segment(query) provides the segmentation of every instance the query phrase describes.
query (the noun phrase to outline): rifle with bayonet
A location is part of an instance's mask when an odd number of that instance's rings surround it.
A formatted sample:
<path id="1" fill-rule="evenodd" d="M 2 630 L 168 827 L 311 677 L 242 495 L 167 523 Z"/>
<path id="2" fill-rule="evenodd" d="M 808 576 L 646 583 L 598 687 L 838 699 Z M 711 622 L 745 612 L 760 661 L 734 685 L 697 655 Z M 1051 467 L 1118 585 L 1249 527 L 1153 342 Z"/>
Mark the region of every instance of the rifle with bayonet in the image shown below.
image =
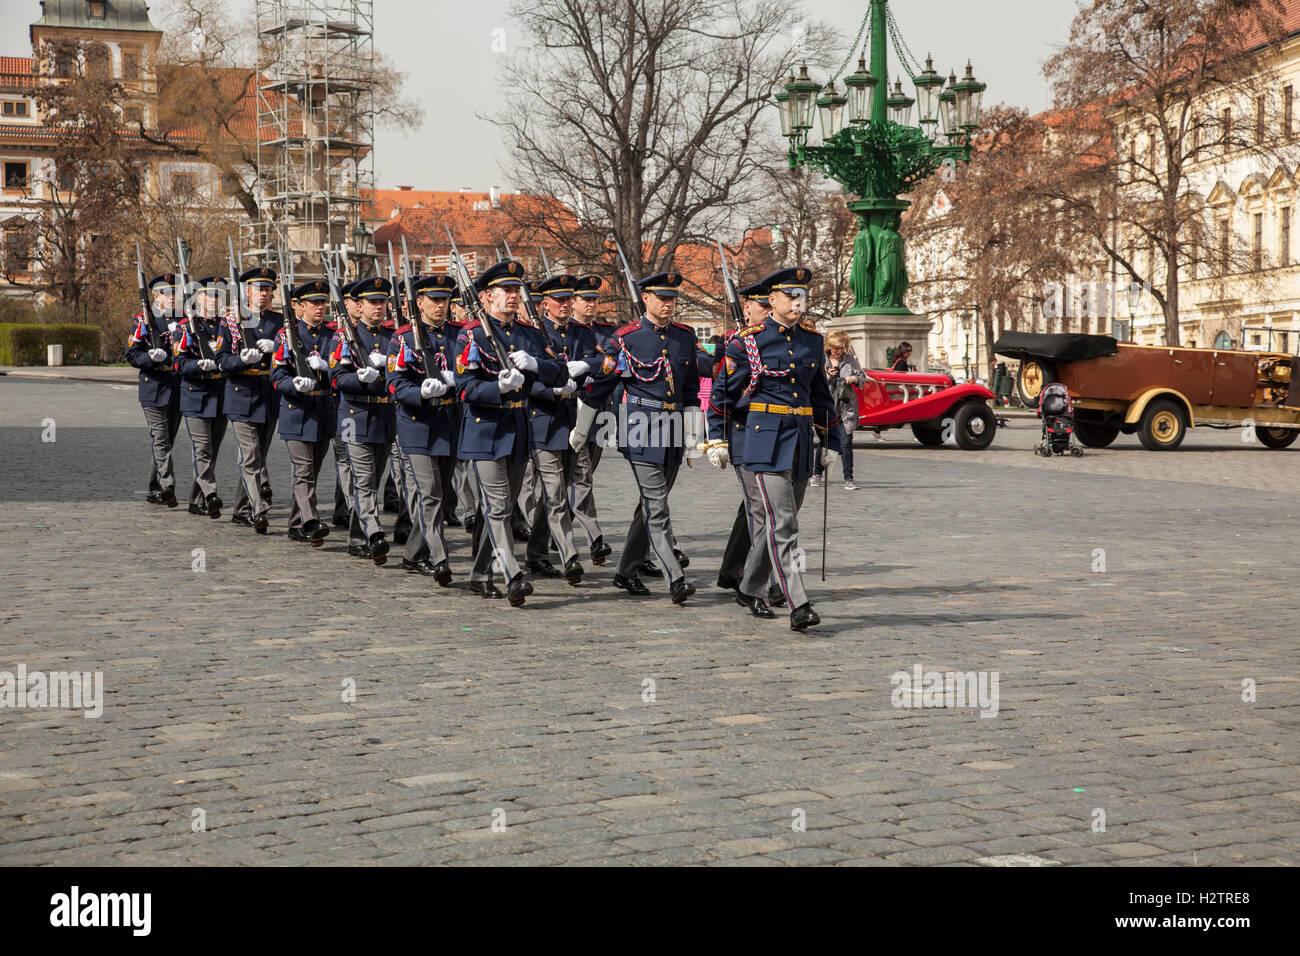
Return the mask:
<path id="1" fill-rule="evenodd" d="M 230 288 L 243 339 L 243 348 L 255 347 L 260 316 L 253 316 L 251 308 L 246 305 L 240 288 L 239 275 L 241 274 L 235 254 L 232 239 L 228 235 L 228 271 Z M 244 325 L 251 317 L 252 325 Z"/>
<path id="2" fill-rule="evenodd" d="M 544 267 L 546 275 L 548 279 L 552 278 L 552 274 L 548 259 L 544 250 L 540 245 L 539 250 Z"/>
<path id="3" fill-rule="evenodd" d="M 162 349 L 166 351 L 161 334 L 156 325 L 154 312 L 146 277 L 143 269 L 139 242 L 136 241 L 137 276 L 143 311 L 142 315 L 146 323 L 149 336 L 150 350 Z"/>
<path id="4" fill-rule="evenodd" d="M 277 250 L 280 272 L 281 292 L 283 308 L 283 324 L 285 335 L 285 345 L 292 359 L 295 377 L 316 379 L 315 372 L 310 365 L 297 330 L 297 318 L 291 305 L 291 293 L 293 285 L 292 266 L 292 252 L 286 261 L 282 251 Z"/>
<path id="5" fill-rule="evenodd" d="M 508 369 L 513 367 L 508 361 L 509 352 L 490 320 L 487 311 L 473 291 L 473 283 L 468 269 L 459 253 L 454 239 L 448 227 L 447 233 L 451 246 L 451 266 L 456 269 L 456 281 L 463 291 L 462 302 L 471 318 L 479 322 L 485 333 L 502 369 Z M 529 295 L 525 285 L 521 293 L 525 296 Z"/>
<path id="6" fill-rule="evenodd" d="M 352 356 L 353 365 L 356 370 L 369 366 L 369 350 L 364 347 L 356 327 L 342 300 L 337 283 L 337 276 L 327 257 L 324 261 L 327 282 L 329 286 L 331 307 L 340 330 Z"/>
<path id="7" fill-rule="evenodd" d="M 613 240 L 620 259 L 630 298 L 631 305 L 634 315 L 634 319 L 639 320 L 645 316 L 645 308 L 635 279 L 617 236 L 613 236 Z"/>
<path id="8" fill-rule="evenodd" d="M 184 243 L 179 237 L 177 243 L 179 277 L 186 302 L 184 309 L 186 326 L 190 335 L 195 341 L 199 350 L 200 358 L 215 362 L 216 357 L 210 341 L 201 330 L 201 325 L 197 322 L 188 305 L 188 291 L 190 283 L 187 264 L 185 260 Z"/>
<path id="9" fill-rule="evenodd" d="M 411 274 L 407 243 L 404 234 L 402 240 L 403 291 L 408 303 L 409 320 L 416 351 L 424 367 L 426 377 L 433 377 L 436 370 L 430 359 L 424 339 L 423 321 L 420 315 L 414 288 L 414 280 Z"/>
<path id="10" fill-rule="evenodd" d="M 390 317 L 395 313 L 395 326 L 401 324 L 404 317 L 406 321 L 410 322 L 409 311 L 410 303 L 408 302 L 404 308 L 400 294 L 401 290 L 393 245 L 390 240 L 389 245 L 390 271 L 389 279 L 393 290 L 391 301 Z"/>

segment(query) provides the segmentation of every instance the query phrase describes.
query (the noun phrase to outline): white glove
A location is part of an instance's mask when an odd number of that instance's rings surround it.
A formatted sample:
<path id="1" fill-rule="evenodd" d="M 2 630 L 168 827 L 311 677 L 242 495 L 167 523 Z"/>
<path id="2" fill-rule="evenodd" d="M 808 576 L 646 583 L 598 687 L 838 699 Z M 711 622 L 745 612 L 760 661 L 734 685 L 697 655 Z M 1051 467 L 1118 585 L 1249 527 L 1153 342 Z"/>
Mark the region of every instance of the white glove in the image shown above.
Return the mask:
<path id="1" fill-rule="evenodd" d="M 448 386 L 441 380 L 437 378 L 425 378 L 421 385 L 421 396 L 426 399 L 430 399 L 442 396 L 448 391 Z"/>
<path id="2" fill-rule="evenodd" d="M 239 353 L 239 357 L 244 364 L 251 365 L 261 362 L 263 354 L 261 350 L 257 348 L 242 349 Z"/>
<path id="3" fill-rule="evenodd" d="M 710 441 L 705 446 L 706 456 L 711 464 L 720 470 L 728 467 L 730 463 L 729 454 L 725 441 Z"/>
<path id="4" fill-rule="evenodd" d="M 582 361 L 569 361 L 567 364 L 568 373 L 570 377 L 575 379 L 590 372 L 590 366 L 588 362 Z"/>
<path id="5" fill-rule="evenodd" d="M 328 362 L 318 354 L 311 354 L 308 359 L 308 363 L 311 368 L 317 371 L 328 371 L 329 367 Z"/>
<path id="6" fill-rule="evenodd" d="M 210 359 L 200 359 L 197 363 L 198 368 L 202 371 L 207 372 L 213 372 L 216 368 L 216 362 Z"/>
<path id="7" fill-rule="evenodd" d="M 510 392 L 520 389 L 524 383 L 524 378 L 523 373 L 516 369 L 503 369 L 498 375 L 498 383 L 501 394 L 504 395 Z"/>
<path id="8" fill-rule="evenodd" d="M 455 387 L 455 377 L 453 372 L 449 369 L 441 372 L 442 379 L 448 387 Z"/>
<path id="9" fill-rule="evenodd" d="M 266 354 L 269 354 L 275 350 L 275 341 L 272 339 L 264 339 L 266 338 L 257 340 L 256 346 L 258 350 Z"/>
<path id="10" fill-rule="evenodd" d="M 168 354 L 164 349 L 159 348 L 157 349 L 151 349 L 148 351 L 148 355 L 151 361 L 156 363 L 165 361 Z"/>
<path id="11" fill-rule="evenodd" d="M 386 365 L 386 357 L 377 351 L 372 351 L 369 355 L 369 363 L 376 369 L 384 368 Z"/>
<path id="12" fill-rule="evenodd" d="M 590 430 L 596 419 L 598 410 L 595 406 L 588 405 L 580 397 L 577 402 L 577 409 L 574 426 L 569 434 L 569 444 L 574 453 L 578 452 L 587 441 Z"/>
<path id="13" fill-rule="evenodd" d="M 364 367 L 356 372 L 359 381 L 366 384 L 376 381 L 379 377 L 379 373 L 377 369 L 370 367 Z"/>
<path id="14" fill-rule="evenodd" d="M 293 380 L 293 385 L 298 392 L 307 393 L 313 390 L 316 384 L 314 379 L 309 377 L 295 377 Z"/>
<path id="15" fill-rule="evenodd" d="M 174 320 L 168 322 L 168 328 L 169 332 L 174 336 L 178 327 L 178 322 Z"/>
<path id="16" fill-rule="evenodd" d="M 565 398 L 572 394 L 576 389 L 578 385 L 571 379 L 563 386 L 558 388 L 554 388 L 553 392 L 557 398 Z"/>
<path id="17" fill-rule="evenodd" d="M 516 369 L 521 371 L 536 372 L 538 369 L 538 363 L 536 358 L 530 354 L 522 350 L 517 350 L 510 353 L 508 358 L 512 366 Z"/>

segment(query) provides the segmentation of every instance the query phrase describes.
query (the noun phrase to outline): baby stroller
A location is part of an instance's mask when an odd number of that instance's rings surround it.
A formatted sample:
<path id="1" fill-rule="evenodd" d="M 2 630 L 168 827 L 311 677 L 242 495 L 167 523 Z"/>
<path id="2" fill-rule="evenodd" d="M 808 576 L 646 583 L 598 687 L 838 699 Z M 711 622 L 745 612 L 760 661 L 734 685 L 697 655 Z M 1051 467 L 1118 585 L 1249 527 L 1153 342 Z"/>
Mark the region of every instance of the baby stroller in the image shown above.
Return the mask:
<path id="1" fill-rule="evenodd" d="M 1073 404 L 1067 388 L 1062 383 L 1053 383 L 1044 387 L 1039 397 L 1038 415 L 1042 420 L 1042 439 L 1036 450 L 1041 456 L 1049 458 L 1054 454 L 1062 455 L 1068 452 L 1075 457 L 1083 455 L 1083 448 L 1073 440 L 1074 427 Z"/>

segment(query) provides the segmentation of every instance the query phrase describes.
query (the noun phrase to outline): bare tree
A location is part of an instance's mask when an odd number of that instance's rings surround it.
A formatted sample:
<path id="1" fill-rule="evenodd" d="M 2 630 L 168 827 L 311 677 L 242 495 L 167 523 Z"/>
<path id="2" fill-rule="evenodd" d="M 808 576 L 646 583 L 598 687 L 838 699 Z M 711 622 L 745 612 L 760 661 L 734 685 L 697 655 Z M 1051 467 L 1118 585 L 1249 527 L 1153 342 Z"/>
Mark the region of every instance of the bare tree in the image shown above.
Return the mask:
<path id="1" fill-rule="evenodd" d="M 735 213 L 760 197 L 763 161 L 780 152 L 768 129 L 775 115 L 768 107 L 774 84 L 790 70 L 801 52 L 828 48 L 826 28 L 802 25 L 797 6 L 777 0 L 532 0 L 515 4 L 512 13 L 532 42 L 508 63 L 502 92 L 506 107 L 492 119 L 505 135 L 513 157 L 510 173 L 523 192 L 556 196 L 577 213 L 578 228 L 544 221 L 531 225 L 549 230 L 552 243 L 581 261 L 609 261 L 605 243 L 611 227 L 637 270 L 670 268 L 677 245 L 730 233 Z"/>
<path id="2" fill-rule="evenodd" d="M 770 265 L 771 269 L 800 265 L 809 268 L 813 274 L 809 306 L 818 316 L 840 316 L 854 302 L 849 282 L 853 260 L 853 244 L 858 228 L 857 217 L 848 210 L 843 191 L 836 183 L 805 167 L 790 168 L 767 169 L 767 201 L 762 207 L 765 222 L 774 224 L 773 248 Z"/>
<path id="3" fill-rule="evenodd" d="M 1205 184 L 1203 169 L 1211 159 L 1220 165 L 1244 157 L 1282 161 L 1291 135 L 1279 118 L 1290 116 L 1290 104 L 1277 104 L 1273 72 L 1268 62 L 1282 36 L 1281 0 L 1094 0 L 1076 14 L 1068 44 L 1044 65 L 1064 118 L 1056 137 L 1063 161 L 1055 175 L 1043 179 L 1041 193 L 1071 219 L 1077 234 L 1100 247 L 1133 282 L 1148 285 L 1163 314 L 1167 342 L 1178 345 L 1180 281 L 1201 264 L 1225 274 L 1259 269 L 1237 243 L 1223 242 L 1219 224 L 1204 205 L 1213 183 Z M 1219 256 L 1204 255 L 1218 245 Z"/>

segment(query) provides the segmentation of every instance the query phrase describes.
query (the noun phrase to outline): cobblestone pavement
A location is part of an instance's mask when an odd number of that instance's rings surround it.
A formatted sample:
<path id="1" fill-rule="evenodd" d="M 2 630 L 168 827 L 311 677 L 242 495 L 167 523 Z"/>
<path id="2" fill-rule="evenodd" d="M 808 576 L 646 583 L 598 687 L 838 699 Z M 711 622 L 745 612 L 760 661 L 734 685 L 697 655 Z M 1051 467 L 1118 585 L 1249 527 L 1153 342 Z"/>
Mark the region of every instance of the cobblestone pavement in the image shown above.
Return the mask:
<path id="1" fill-rule="evenodd" d="M 705 467 L 685 471 L 672 498 L 674 522 L 699 593 L 684 609 L 670 605 L 662 581 L 640 600 L 611 588 L 612 561 L 575 587 L 544 579 L 522 610 L 467 594 L 468 539 L 451 529 L 457 584 L 449 589 L 345 555 L 337 533 L 320 552 L 285 540 L 289 466 L 280 441 L 273 448 L 276 499 L 271 536 L 144 503 L 148 441 L 132 387 L 0 377 L 0 625 L 5 640 L 0 669 L 103 671 L 103 716 L 91 720 L 70 709 L 0 708 L 0 864 L 442 863 L 1297 864 L 1300 860 L 1294 533 L 1300 450 L 1267 451 L 1230 433 L 1193 432 L 1186 452 L 1147 454 L 1131 438 L 1077 460 L 1035 458 L 1036 421 L 1017 419 L 985 453 L 922 449 L 897 432 L 857 439 L 857 495 L 830 487 L 831 544 L 825 584 L 820 581 L 821 490 L 811 491 L 802 516 L 812 595 L 825 624 L 806 636 L 747 616 L 712 582 L 738 496 L 733 479 Z M 890 676 L 921 670 L 999 673 L 997 715 L 966 707 L 906 707 Z M 614 454 L 598 470 L 598 501 L 617 556 L 632 505 L 629 468 Z M 218 462 L 223 498 L 234 502 L 234 437 Z M 182 428 L 177 464 L 190 471 Z"/>

